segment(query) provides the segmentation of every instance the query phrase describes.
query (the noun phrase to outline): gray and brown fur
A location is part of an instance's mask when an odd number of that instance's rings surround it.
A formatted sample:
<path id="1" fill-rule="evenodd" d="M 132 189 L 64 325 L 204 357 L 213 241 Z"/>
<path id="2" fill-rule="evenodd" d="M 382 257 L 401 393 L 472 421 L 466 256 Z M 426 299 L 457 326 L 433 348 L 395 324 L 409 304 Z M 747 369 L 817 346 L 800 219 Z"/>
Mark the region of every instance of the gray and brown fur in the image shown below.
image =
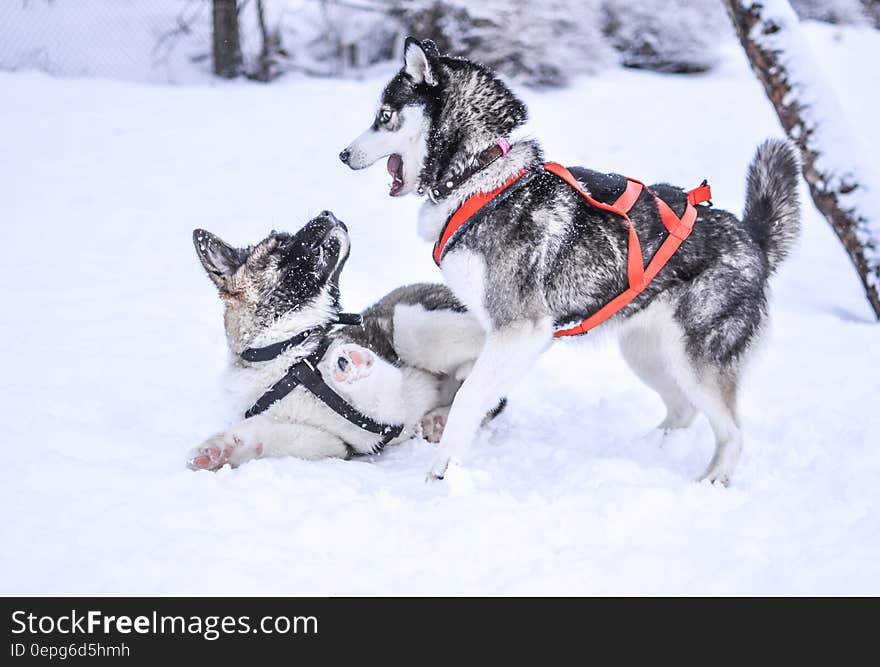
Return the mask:
<path id="1" fill-rule="evenodd" d="M 198 257 L 224 302 L 224 321 L 231 358 L 229 375 L 241 415 L 296 362 L 310 355 L 324 338 L 331 342 L 316 366 L 327 384 L 357 409 L 379 422 L 404 425 L 403 433 L 391 445 L 418 435 L 426 422 L 437 438 L 453 396 L 478 353 L 483 341 L 483 331 L 443 284 L 416 284 L 395 289 L 363 312 L 363 324 L 330 328 L 341 309 L 338 278 L 348 258 L 350 243 L 346 227 L 326 210 L 294 234 L 274 232 L 253 247 L 237 248 L 205 230 L 194 230 L 193 239 Z M 214 470 L 226 464 L 237 466 L 251 459 L 269 456 L 288 456 L 316 459 L 374 452 L 381 438 L 343 419 L 300 385 L 261 414 L 237 422 L 189 452 L 189 467 Z M 242 351 L 283 341 L 309 330 L 312 334 L 271 361 L 249 362 L 241 357 Z M 442 337 L 427 344 L 431 332 L 444 327 L 456 330 L 458 344 L 444 348 Z"/>

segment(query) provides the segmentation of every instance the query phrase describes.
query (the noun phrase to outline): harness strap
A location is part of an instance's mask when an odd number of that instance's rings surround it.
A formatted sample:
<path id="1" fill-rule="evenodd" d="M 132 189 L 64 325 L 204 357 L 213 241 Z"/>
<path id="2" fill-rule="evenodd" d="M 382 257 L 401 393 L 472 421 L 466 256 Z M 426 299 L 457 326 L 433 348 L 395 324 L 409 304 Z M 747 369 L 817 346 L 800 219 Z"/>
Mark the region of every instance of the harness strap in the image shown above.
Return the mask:
<path id="1" fill-rule="evenodd" d="M 639 181 L 628 177 L 626 191 L 611 205 L 598 202 L 589 195 L 566 168 L 556 163 L 547 163 L 544 168 L 561 178 L 593 206 L 620 215 L 628 222 L 628 253 L 627 262 L 628 288 L 597 311 L 577 325 L 554 332 L 554 338 L 584 334 L 607 320 L 635 299 L 656 276 L 678 249 L 691 232 L 697 216 L 696 205 L 711 200 L 711 189 L 706 182 L 687 193 L 687 202 L 685 210 L 681 218 L 652 190 Z M 640 243 L 633 224 L 628 214 L 644 191 L 652 194 L 662 222 L 669 233 L 645 268 Z"/>
<path id="2" fill-rule="evenodd" d="M 361 325 L 363 320 L 362 315 L 355 313 L 337 313 L 334 320 L 326 324 L 310 329 L 305 330 L 285 340 L 262 347 L 254 348 L 247 348 L 238 355 L 243 359 L 250 362 L 260 362 L 272 360 L 291 348 L 301 344 L 313 333 L 326 333 L 327 328 L 333 324 L 352 325 Z"/>
<path id="3" fill-rule="evenodd" d="M 317 329 L 308 329 L 285 340 L 274 343 L 263 347 L 255 348 L 248 348 L 241 352 L 239 356 L 243 359 L 250 362 L 261 362 L 271 360 L 279 356 L 287 350 L 302 343 L 314 332 L 320 330 L 323 332 L 324 327 Z"/>
<path id="4" fill-rule="evenodd" d="M 373 453 L 378 453 L 392 440 L 400 435 L 404 428 L 404 424 L 383 424 L 362 413 L 344 399 L 325 383 L 317 366 L 332 342 L 325 338 L 311 354 L 292 365 L 285 374 L 263 394 L 245 414 L 246 419 L 266 411 L 275 403 L 291 393 L 296 387 L 301 385 L 334 412 L 357 427 L 381 437 L 379 441 L 373 448 Z"/>
<path id="5" fill-rule="evenodd" d="M 442 258 L 454 237 L 478 212 L 491 203 L 492 208 L 496 206 L 502 201 L 527 184 L 537 172 L 533 171 L 522 170 L 507 180 L 503 185 L 488 193 L 479 192 L 469 197 L 455 212 L 447 222 L 434 248 L 433 254 L 434 260 L 438 267 L 441 265 Z M 487 209 L 484 213 L 491 209 Z"/>
<path id="6" fill-rule="evenodd" d="M 550 162 L 528 172 L 524 170 L 514 175 L 500 187 L 488 193 L 480 192 L 469 197 L 447 222 L 434 248 L 433 255 L 435 262 L 439 267 L 444 255 L 457 236 L 478 214 L 482 215 L 529 181 L 536 174 L 546 171 L 560 178 L 581 195 L 591 206 L 621 216 L 628 224 L 627 276 L 629 288 L 577 325 L 555 332 L 555 338 L 583 334 L 599 325 L 621 310 L 639 295 L 665 265 L 692 231 L 697 215 L 695 205 L 711 200 L 711 190 L 706 181 L 696 188 L 688 192 L 686 208 L 681 218 L 655 193 L 640 181 L 628 177 L 625 191 L 611 204 L 599 201 L 588 194 L 569 170 L 560 164 Z M 645 190 L 654 198 L 661 220 L 669 234 L 645 267 L 640 241 L 628 214 Z"/>
<path id="7" fill-rule="evenodd" d="M 329 408 L 344 419 L 363 430 L 381 436 L 380 442 L 374 447 L 374 453 L 379 452 L 386 445 L 403 431 L 403 424 L 384 424 L 376 421 L 355 408 L 327 385 L 314 364 L 303 363 L 294 365 L 292 370 L 296 379 L 317 398 Z"/>

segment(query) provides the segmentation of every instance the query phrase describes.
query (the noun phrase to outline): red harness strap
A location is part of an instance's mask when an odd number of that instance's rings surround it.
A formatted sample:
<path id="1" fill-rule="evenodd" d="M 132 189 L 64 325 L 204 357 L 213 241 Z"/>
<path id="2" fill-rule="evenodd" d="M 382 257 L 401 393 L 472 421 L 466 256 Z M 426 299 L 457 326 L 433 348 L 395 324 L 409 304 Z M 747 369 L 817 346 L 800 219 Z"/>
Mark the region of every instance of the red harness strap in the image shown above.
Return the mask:
<path id="1" fill-rule="evenodd" d="M 503 185 L 488 193 L 478 192 L 467 199 L 455 212 L 446 224 L 434 248 L 433 255 L 435 263 L 440 267 L 443 252 L 449 242 L 462 225 L 472 217 L 481 209 L 525 174 L 527 170 L 522 170 L 506 181 Z"/>
<path id="2" fill-rule="evenodd" d="M 555 332 L 554 338 L 583 334 L 607 320 L 631 302 L 654 278 L 665 265 L 692 231 L 697 214 L 695 205 L 711 200 L 711 188 L 705 183 L 687 193 L 687 204 L 682 217 L 678 218 L 669 206 L 652 191 L 639 181 L 628 178 L 626 190 L 613 204 L 606 204 L 591 197 L 583 188 L 568 169 L 557 163 L 545 163 L 544 169 L 560 178 L 579 193 L 590 205 L 623 217 L 628 223 L 628 245 L 627 274 L 629 287 L 623 292 L 593 314 L 575 326 Z M 628 213 L 645 189 L 654 197 L 661 219 L 669 234 L 649 262 L 646 268 L 643 264 L 641 245 Z M 434 258 L 439 267 L 446 245 L 462 225 L 500 193 L 519 179 L 526 172 L 520 172 L 507 181 L 503 186 L 489 193 L 478 193 L 470 197 L 450 218 L 434 248 Z"/>

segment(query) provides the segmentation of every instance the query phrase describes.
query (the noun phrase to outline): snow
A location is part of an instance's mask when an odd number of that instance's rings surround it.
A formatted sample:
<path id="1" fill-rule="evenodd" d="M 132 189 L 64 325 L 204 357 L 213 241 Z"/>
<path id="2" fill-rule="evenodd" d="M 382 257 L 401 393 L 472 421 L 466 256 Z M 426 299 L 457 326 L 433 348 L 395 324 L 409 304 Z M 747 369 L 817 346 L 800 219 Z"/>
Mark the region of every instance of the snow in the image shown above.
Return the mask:
<path id="1" fill-rule="evenodd" d="M 243 83 L 170 87 L 0 72 L 0 122 L 3 132 L 0 288 L 4 391 L 0 407 L 5 460 L 0 475 L 0 594 L 769 594 L 880 593 L 880 409 L 880 336 L 850 262 L 824 220 L 806 203 L 803 242 L 773 281 L 772 328 L 744 381 L 741 404 L 746 450 L 731 489 L 692 482 L 712 456 L 711 433 L 704 419 L 662 444 L 649 430 L 664 416 L 660 401 L 631 374 L 614 346 L 599 337 L 557 343 L 510 396 L 509 410 L 481 434 L 465 464 L 440 484 L 423 483 L 435 446 L 414 440 L 367 461 L 262 460 L 215 474 L 184 469 L 185 451 L 235 418 L 223 410 L 219 378 L 226 360 L 220 304 L 193 251 L 189 233 L 199 225 L 237 243 L 252 243 L 272 228 L 293 230 L 327 207 L 350 226 L 354 252 L 341 281 L 346 308 L 360 308 L 402 282 L 439 279 L 427 246 L 416 238 L 417 199 L 389 200 L 384 168 L 352 173 L 339 164 L 336 153 L 369 123 L 384 76 L 360 82 L 292 78 L 267 86 Z M 710 178 L 717 206 L 742 211 L 745 169 L 759 140 L 782 131 L 736 45 L 729 41 L 719 70 L 693 78 L 614 70 L 554 93 L 522 92 L 530 108 L 529 132 L 541 139 L 550 158 L 690 186 Z M 837 82 L 844 108 L 873 109 L 880 78 L 873 63 L 880 36 L 817 27 L 806 32 L 819 60 L 846 60 L 855 71 Z M 878 145 L 880 128 L 865 125 L 862 145 Z"/>

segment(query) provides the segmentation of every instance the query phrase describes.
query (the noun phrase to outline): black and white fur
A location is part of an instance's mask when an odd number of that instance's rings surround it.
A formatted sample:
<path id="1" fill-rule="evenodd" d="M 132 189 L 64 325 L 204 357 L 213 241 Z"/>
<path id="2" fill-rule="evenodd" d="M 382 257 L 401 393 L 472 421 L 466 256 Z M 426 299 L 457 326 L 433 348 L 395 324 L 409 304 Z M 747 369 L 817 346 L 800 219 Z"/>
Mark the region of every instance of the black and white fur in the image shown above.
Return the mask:
<path id="1" fill-rule="evenodd" d="M 660 394 L 668 410 L 661 429 L 687 428 L 699 411 L 708 417 L 716 438 L 716 453 L 702 477 L 727 484 L 733 474 L 742 444 L 737 406 L 739 375 L 767 320 L 768 280 L 799 233 L 798 158 L 790 143 L 768 140 L 758 150 L 747 177 L 747 203 L 742 222 L 726 211 L 700 206 L 694 232 L 644 292 L 601 328 L 618 332 L 623 355 L 640 378 Z M 590 206 L 571 188 L 552 174 L 543 173 L 465 230 L 447 253 L 441 267 L 446 283 L 486 329 L 487 339 L 472 372 L 456 396 L 430 478 L 442 478 L 450 462 L 467 451 L 484 412 L 519 379 L 550 344 L 554 330 L 587 317 L 626 289 L 627 225 L 622 218 Z M 527 108 L 487 69 L 465 59 L 439 55 L 433 43 L 407 39 L 403 67 L 385 88 L 374 124 L 339 155 L 352 169 L 361 169 L 388 155 L 393 179 L 391 195 L 425 192 L 467 169 L 482 152 L 525 122 Z M 435 241 L 448 217 L 472 194 L 497 188 L 516 172 L 542 164 L 541 149 L 535 141 L 514 141 L 509 153 L 468 179 L 445 199 L 423 203 L 418 227 L 425 240 Z M 644 192 L 630 213 L 647 262 L 666 235 L 652 197 Z M 681 216 L 686 194 L 678 187 L 662 184 L 651 187 Z M 589 191 L 592 171 L 572 169 Z"/>
<path id="2" fill-rule="evenodd" d="M 240 250 L 203 230 L 194 230 L 193 239 L 200 261 L 217 288 L 225 306 L 224 323 L 231 356 L 231 384 L 237 395 L 237 413 L 242 414 L 293 365 L 313 352 L 324 334 L 321 327 L 334 321 L 340 311 L 338 277 L 349 255 L 350 242 L 345 226 L 327 210 L 293 235 L 274 232 L 255 246 Z M 332 342 L 317 367 L 327 384 L 358 410 L 381 423 L 404 424 L 404 430 L 390 445 L 421 434 L 430 440 L 438 440 L 453 396 L 482 347 L 484 331 L 444 285 L 421 284 L 398 288 L 363 312 L 363 325 L 340 327 L 329 333 Z M 371 453 L 381 438 L 344 420 L 300 385 L 261 414 L 243 420 L 213 436 L 190 452 L 187 462 L 192 469 L 217 469 L 228 463 L 234 467 L 254 458 L 289 456 L 313 459 Z M 310 329 L 315 333 L 271 361 L 247 362 L 239 356 L 245 349 L 265 346 L 291 338 Z"/>

